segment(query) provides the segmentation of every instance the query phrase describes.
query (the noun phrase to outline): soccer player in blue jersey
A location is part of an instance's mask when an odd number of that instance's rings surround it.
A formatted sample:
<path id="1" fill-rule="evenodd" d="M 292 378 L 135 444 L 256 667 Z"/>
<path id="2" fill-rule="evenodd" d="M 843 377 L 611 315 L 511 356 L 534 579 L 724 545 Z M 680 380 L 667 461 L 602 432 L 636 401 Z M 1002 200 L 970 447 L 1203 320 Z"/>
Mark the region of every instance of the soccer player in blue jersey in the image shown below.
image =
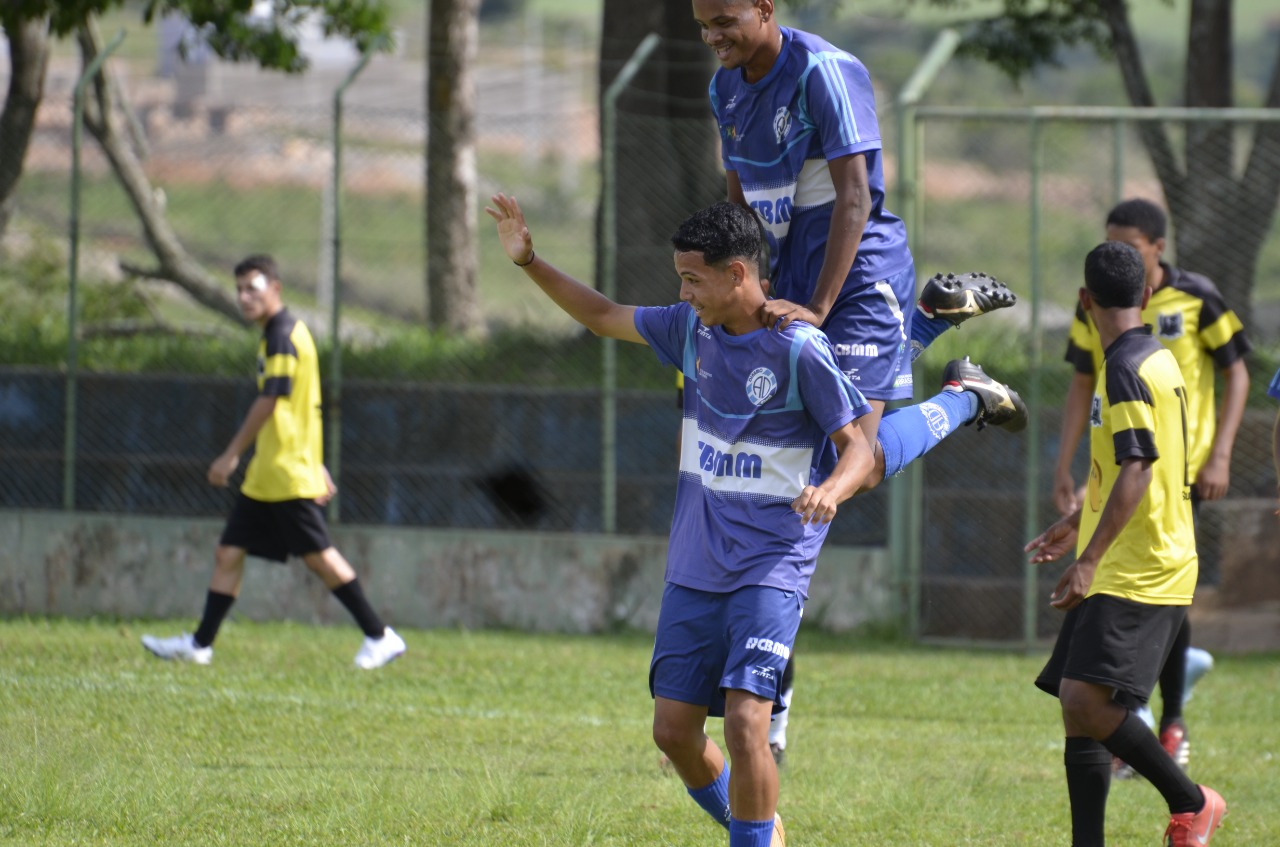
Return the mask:
<path id="1" fill-rule="evenodd" d="M 719 128 L 728 199 L 756 210 L 768 233 L 773 294 L 764 311 L 768 319 L 802 320 L 822 328 L 832 341 L 837 363 L 868 401 L 872 410 L 858 423 L 873 444 L 886 402 L 912 397 L 911 360 L 945 329 L 984 312 L 1013 305 L 1016 299 L 1006 286 L 983 274 L 936 276 L 925 283 L 915 310 L 916 273 L 903 222 L 886 208 L 881 139 L 870 75 L 860 60 L 813 34 L 778 24 L 773 0 L 693 0 L 693 16 L 721 66 L 709 85 L 710 102 Z M 775 723 L 774 740 L 780 754 L 785 747 L 785 711 Z"/>
<path id="2" fill-rule="evenodd" d="M 708 90 L 719 129 L 729 200 L 755 209 L 767 230 L 771 256 L 770 280 L 776 298 L 766 305 L 766 316 L 788 322 L 797 318 L 822 328 L 831 340 L 839 366 L 871 404 L 872 411 L 859 422 L 868 439 L 874 438 L 886 401 L 912 397 L 911 348 L 927 346 L 941 332 L 967 318 L 1015 302 L 1008 289 L 985 275 L 933 279 L 926 288 L 929 297 L 914 311 L 916 276 L 903 222 L 886 208 L 879 127 L 870 75 L 858 59 L 813 34 L 778 25 L 772 0 L 693 0 L 694 18 L 721 65 Z"/>
<path id="3" fill-rule="evenodd" d="M 528 227 L 516 199 L 497 194 L 486 211 L 495 219 L 504 252 L 564 311 L 595 334 L 649 345 L 662 362 L 682 370 L 685 382 L 679 482 L 649 686 L 655 700 L 653 736 L 695 801 L 729 832 L 730 847 L 764 847 L 785 842 L 775 825 L 779 778 L 768 744 L 769 715 L 780 700 L 781 676 L 795 638 L 817 555 L 839 504 L 918 457 L 964 423 L 995 424 L 1013 430 L 1025 425 L 1026 412 L 1016 394 L 964 359 L 948 364 L 942 392 L 925 402 L 884 416 L 876 450 L 855 422 L 870 412 L 868 403 L 838 367 L 827 336 L 802 320 L 767 329 L 759 263 L 765 246 L 758 217 L 740 205 L 722 201 L 683 221 L 672 240 L 682 303 L 664 308 L 619 305 L 560 271 L 535 253 Z M 722 751 L 704 732 L 707 716 L 722 716 L 732 774 Z"/>

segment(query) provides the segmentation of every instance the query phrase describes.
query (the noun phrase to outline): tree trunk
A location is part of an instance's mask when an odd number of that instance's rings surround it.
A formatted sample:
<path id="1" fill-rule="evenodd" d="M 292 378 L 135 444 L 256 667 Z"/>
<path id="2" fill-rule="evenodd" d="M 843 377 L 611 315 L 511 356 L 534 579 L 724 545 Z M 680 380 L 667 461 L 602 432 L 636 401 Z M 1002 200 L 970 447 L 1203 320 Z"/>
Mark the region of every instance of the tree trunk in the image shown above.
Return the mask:
<path id="1" fill-rule="evenodd" d="M 615 197 L 618 251 L 616 268 L 617 300 L 634 305 L 670 304 L 678 300 L 678 281 L 673 269 L 670 237 L 680 222 L 691 213 L 725 196 L 725 180 L 718 156 L 716 130 L 707 95 L 708 84 L 715 68 L 711 52 L 702 43 L 688 0 L 664 0 L 654 3 L 608 0 L 604 3 L 599 77 L 601 97 L 646 35 L 655 31 L 663 40 L 618 101 Z"/>
<path id="2" fill-rule="evenodd" d="M 9 47 L 11 71 L 8 92 L 3 109 L 0 113 L 0 238 L 3 237 L 14 212 L 16 189 L 22 175 L 25 158 L 34 129 L 36 114 L 41 103 L 49 53 L 48 17 L 3 24 Z"/>
<path id="3" fill-rule="evenodd" d="M 476 292 L 477 252 L 476 94 L 473 69 L 478 52 L 478 16 L 480 0 L 431 0 L 429 13 L 427 102 L 428 136 L 426 159 L 426 214 L 428 322 L 431 328 L 457 334 L 471 332 L 482 328 Z"/>
<path id="4" fill-rule="evenodd" d="M 1235 144 L 1244 136 L 1238 124 L 1197 121 L 1185 125 L 1185 155 L 1180 163 L 1165 125 L 1143 121 L 1138 128 L 1162 184 L 1173 225 L 1177 265 L 1206 275 L 1217 284 L 1228 306 L 1237 312 L 1247 327 L 1251 324 L 1253 290 L 1261 250 L 1274 220 L 1280 187 L 1280 124 L 1258 124 L 1253 134 L 1253 144 L 1243 174 L 1235 175 Z M 1184 103 L 1189 107 L 1230 108 L 1233 104 L 1231 20 L 1232 0 L 1191 0 Z M 1123 2 L 1108 0 L 1103 5 L 1130 101 L 1135 106 L 1155 106 L 1146 83 Z M 1276 62 L 1266 106 L 1280 106 L 1280 60 Z"/>
<path id="5" fill-rule="evenodd" d="M 168 221 L 140 161 L 122 129 L 120 118 L 112 103 L 111 92 L 114 88 L 110 80 L 108 67 L 104 64 L 91 87 L 93 94 L 85 103 L 85 127 L 99 144 L 139 218 L 145 238 L 158 263 L 154 269 L 141 269 L 121 264 L 131 274 L 169 281 L 180 287 L 199 303 L 239 323 L 245 322 L 235 299 L 229 292 L 229 286 L 220 283 L 212 277 L 188 254 Z M 100 52 L 97 34 L 91 27 L 83 27 L 76 33 L 85 66 Z"/>

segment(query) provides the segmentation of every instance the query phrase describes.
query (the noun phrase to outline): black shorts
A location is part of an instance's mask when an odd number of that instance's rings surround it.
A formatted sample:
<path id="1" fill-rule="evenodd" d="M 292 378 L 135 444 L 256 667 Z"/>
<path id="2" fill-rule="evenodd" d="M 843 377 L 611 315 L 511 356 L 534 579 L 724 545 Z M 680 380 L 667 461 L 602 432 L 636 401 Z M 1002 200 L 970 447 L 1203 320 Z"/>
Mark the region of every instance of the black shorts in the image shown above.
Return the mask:
<path id="1" fill-rule="evenodd" d="M 1098 593 L 1086 599 L 1066 614 L 1050 658 L 1035 682 L 1036 686 L 1057 697 L 1061 679 L 1070 679 L 1107 686 L 1116 690 L 1118 698 L 1131 707 L 1146 703 L 1157 681 L 1174 638 L 1186 617 L 1188 606 L 1167 606 L 1147 604 Z"/>
<path id="2" fill-rule="evenodd" d="M 259 501 L 240 494 L 222 533 L 220 545 L 245 549 L 251 555 L 284 563 L 290 554 L 300 556 L 324 550 L 332 546 L 328 533 L 323 509 L 312 499 L 297 499 L 275 502 Z"/>

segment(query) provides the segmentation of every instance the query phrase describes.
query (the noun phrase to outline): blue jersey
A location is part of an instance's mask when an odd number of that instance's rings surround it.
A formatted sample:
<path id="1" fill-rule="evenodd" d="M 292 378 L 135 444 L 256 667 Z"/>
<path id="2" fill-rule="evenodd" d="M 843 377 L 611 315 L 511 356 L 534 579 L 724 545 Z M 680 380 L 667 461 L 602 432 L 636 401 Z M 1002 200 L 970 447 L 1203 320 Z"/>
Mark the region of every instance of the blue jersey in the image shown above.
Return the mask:
<path id="1" fill-rule="evenodd" d="M 885 192 L 880 135 L 870 74 L 858 59 L 808 32 L 782 27 L 783 43 L 779 57 L 767 75 L 756 83 L 745 83 L 740 69 L 719 69 L 709 87 L 712 109 L 719 125 L 724 169 L 736 172 L 747 201 L 757 211 L 767 230 L 771 251 L 771 278 L 774 295 L 803 304 L 809 302 L 821 268 L 836 194 L 827 161 L 860 153 L 866 160 L 872 206 L 855 259 L 843 288 L 862 287 L 891 277 L 909 267 L 911 258 L 902 221 L 884 208 Z"/>
<path id="2" fill-rule="evenodd" d="M 789 505 L 807 484 L 819 485 L 832 470 L 838 457 L 829 435 L 870 410 L 866 400 L 838 369 L 827 336 L 806 323 L 794 322 L 782 331 L 759 330 L 739 337 L 701 324 L 689 304 L 636 309 L 635 326 L 663 362 L 679 368 L 684 375 L 682 445 L 675 513 L 671 530 L 666 581 L 702 591 L 729 592 L 748 585 L 770 586 L 806 595 L 827 525 L 805 525 Z"/>
<path id="3" fill-rule="evenodd" d="M 1267 392 L 1269 396 L 1280 401 L 1280 370 L 1278 370 L 1271 381 Z"/>

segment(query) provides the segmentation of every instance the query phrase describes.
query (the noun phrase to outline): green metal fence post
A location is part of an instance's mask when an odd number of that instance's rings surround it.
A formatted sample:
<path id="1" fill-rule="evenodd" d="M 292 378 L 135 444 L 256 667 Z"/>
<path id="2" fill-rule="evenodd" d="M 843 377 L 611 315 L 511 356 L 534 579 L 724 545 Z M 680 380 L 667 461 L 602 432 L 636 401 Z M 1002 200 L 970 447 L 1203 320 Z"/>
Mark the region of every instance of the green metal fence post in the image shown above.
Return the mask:
<path id="1" fill-rule="evenodd" d="M 1125 153 L 1125 131 L 1128 123 L 1122 119 L 1116 119 L 1113 123 L 1113 156 L 1112 165 L 1113 205 L 1122 201 L 1124 197 Z"/>
<path id="2" fill-rule="evenodd" d="M 1029 417 L 1025 438 L 1027 447 L 1026 460 L 1024 537 L 1030 539 L 1039 534 L 1040 458 L 1041 365 L 1042 359 L 1041 309 L 1042 305 L 1040 250 L 1041 220 L 1041 187 L 1043 175 L 1043 122 L 1033 114 L 1031 123 L 1030 234 L 1029 278 L 1030 284 L 1030 389 L 1028 397 Z M 1032 650 L 1036 642 L 1039 602 L 1037 587 L 1038 567 L 1024 562 L 1023 597 L 1023 638 L 1025 649 Z"/>
<path id="3" fill-rule="evenodd" d="M 341 474 L 342 387 L 342 348 L 340 338 L 341 298 L 341 197 L 343 104 L 345 92 L 366 67 L 378 45 L 374 43 L 364 49 L 357 64 L 333 93 L 333 168 L 332 172 L 333 196 L 332 230 L 330 234 L 332 248 L 331 287 L 332 300 L 330 314 L 329 337 L 332 347 L 329 397 L 326 406 L 329 412 L 327 426 L 326 464 L 337 487 Z M 328 503 L 328 518 L 333 524 L 340 521 L 340 488 Z"/>
<path id="4" fill-rule="evenodd" d="M 641 42 L 603 94 L 601 111 L 602 131 L 602 195 L 601 294 L 612 300 L 616 295 L 617 218 L 616 173 L 617 100 L 662 39 L 652 31 Z M 617 346 L 616 339 L 604 338 L 602 346 L 601 481 L 602 485 L 602 531 L 611 534 L 617 530 Z"/>
<path id="5" fill-rule="evenodd" d="M 65 510 L 74 511 L 76 496 L 78 354 L 78 307 L 77 302 L 81 191 L 81 160 L 84 90 L 89 81 L 97 74 L 107 58 L 118 48 L 125 38 L 125 30 L 120 30 L 113 40 L 86 65 L 74 88 L 73 104 L 71 194 L 70 203 L 67 321 L 67 370 L 64 419 L 63 482 L 63 505 Z"/>
<path id="6" fill-rule="evenodd" d="M 916 106 L 953 54 L 960 41 L 959 32 L 946 28 L 939 33 L 929 51 L 896 97 L 898 139 L 896 193 L 898 211 L 907 228 L 909 246 L 915 251 L 922 227 L 923 186 L 919 176 L 919 161 L 922 129 L 916 118 Z M 897 618 L 904 622 L 910 638 L 918 638 L 919 632 L 920 578 L 921 552 L 919 538 L 923 505 L 923 481 L 919 466 L 912 465 L 896 484 L 889 486 L 888 544 L 895 600 L 898 604 Z"/>

